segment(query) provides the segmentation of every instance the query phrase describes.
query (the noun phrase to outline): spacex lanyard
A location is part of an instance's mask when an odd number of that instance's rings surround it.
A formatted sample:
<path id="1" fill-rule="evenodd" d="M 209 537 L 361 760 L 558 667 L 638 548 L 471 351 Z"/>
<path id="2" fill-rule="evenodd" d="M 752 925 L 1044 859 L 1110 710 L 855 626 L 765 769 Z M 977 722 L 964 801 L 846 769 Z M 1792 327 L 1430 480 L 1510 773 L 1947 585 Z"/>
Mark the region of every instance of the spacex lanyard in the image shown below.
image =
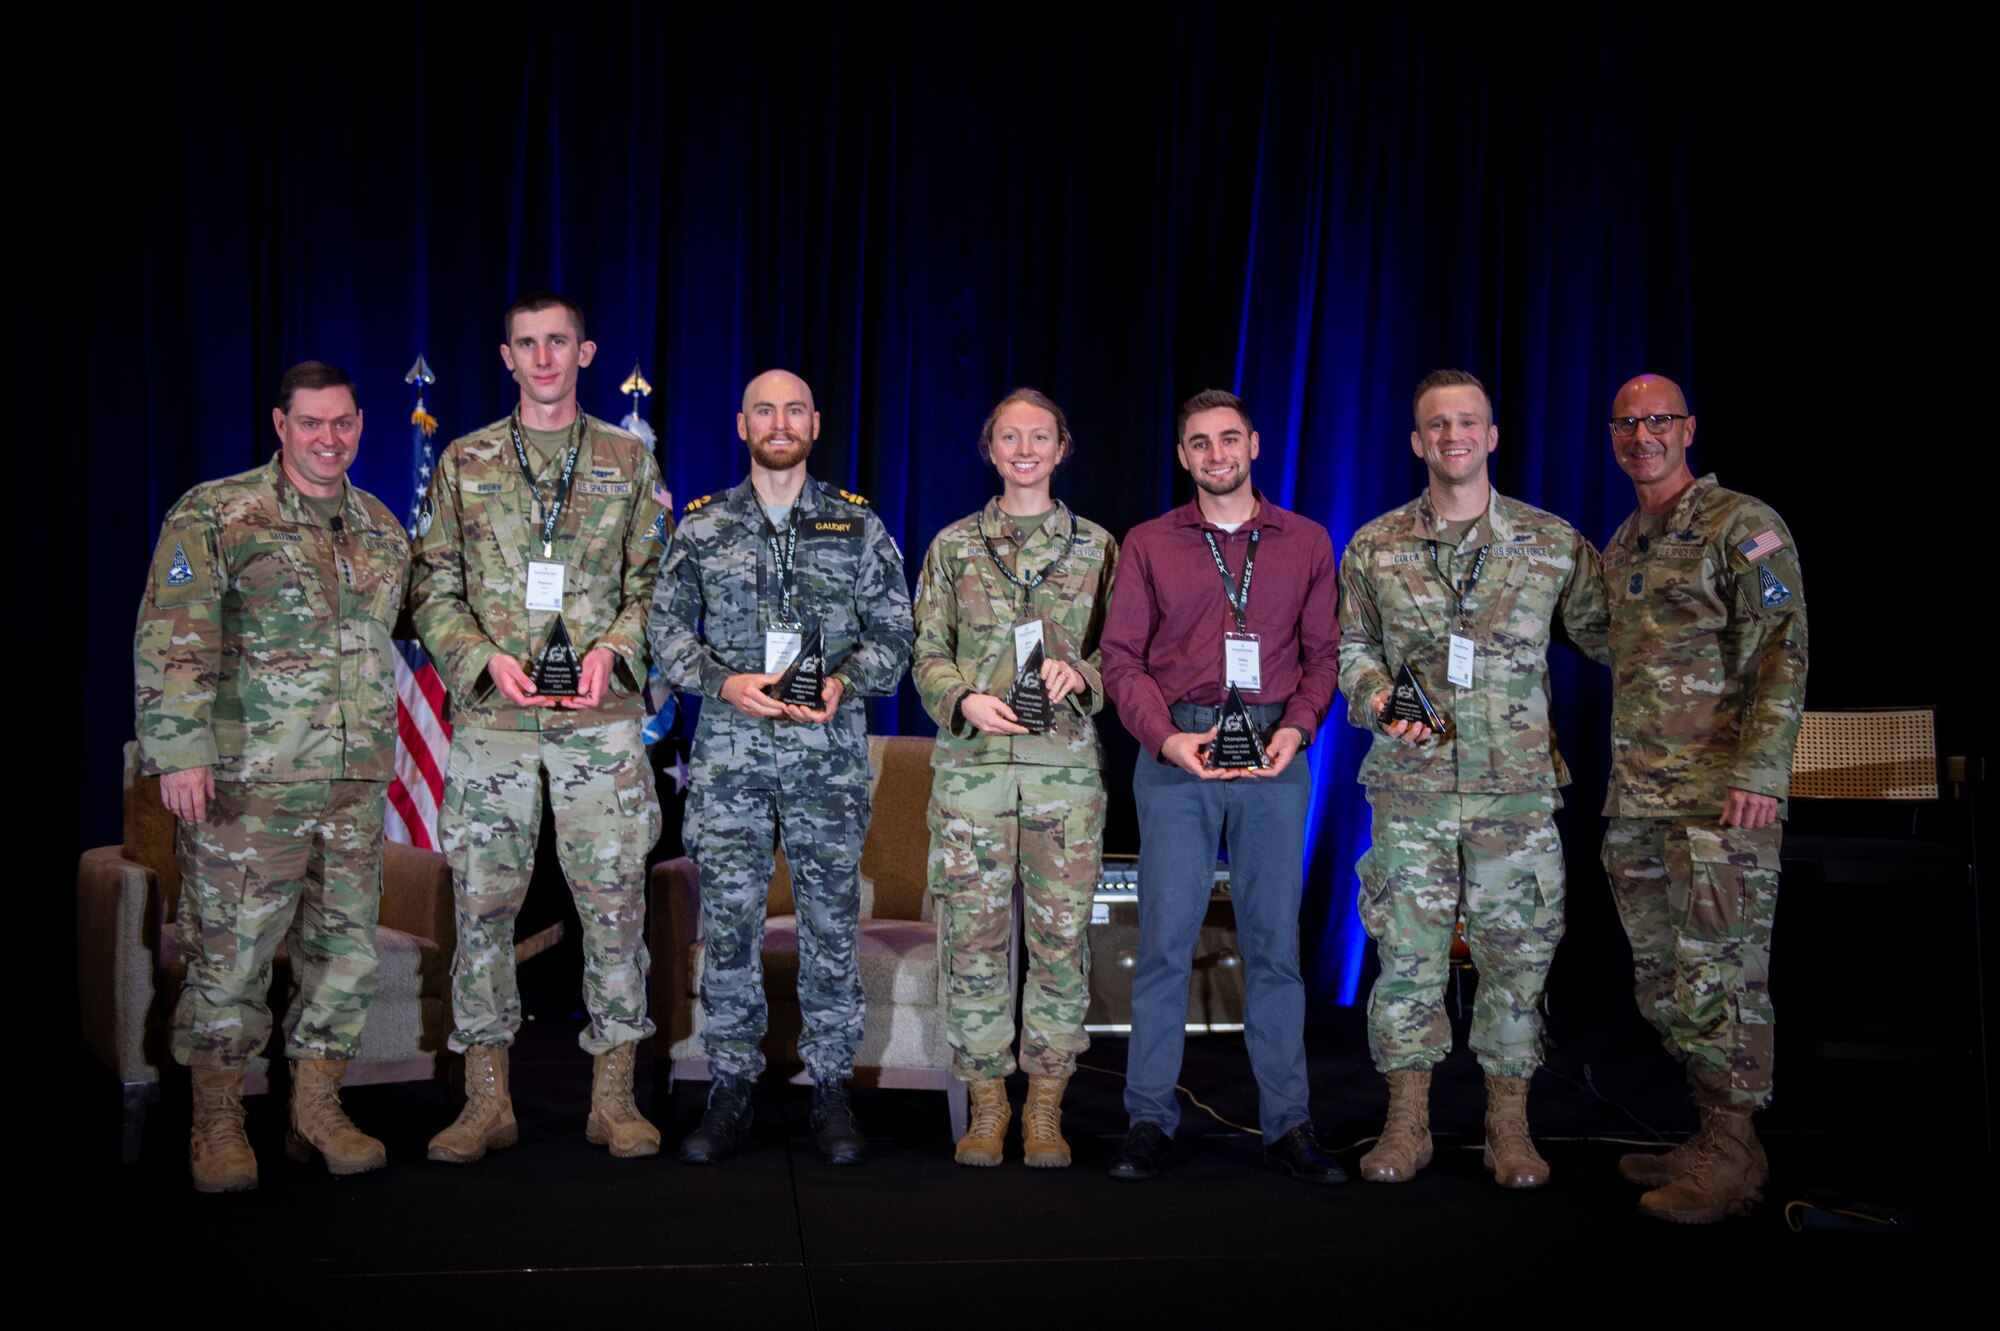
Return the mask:
<path id="1" fill-rule="evenodd" d="M 1261 652 L 1259 635 L 1250 633 L 1247 626 L 1247 606 L 1261 531 L 1261 526 L 1250 531 L 1240 586 L 1232 582 L 1214 533 L 1206 528 L 1202 533 L 1218 570 L 1237 631 L 1224 634 L 1225 666 L 1225 685 L 1254 691 L 1261 690 Z"/>
<path id="2" fill-rule="evenodd" d="M 1477 653 L 1475 641 L 1464 632 L 1452 632 L 1448 639 L 1447 677 L 1452 684 L 1461 688 L 1471 688 L 1474 682 L 1474 665 Z M 1481 548 L 1457 596 L 1456 615 L 1460 629 L 1467 629 L 1466 616 L 1471 595 L 1479 579 L 1492 546 L 1490 542 Z M 1439 542 L 1432 538 L 1427 544 L 1434 569 L 1449 589 L 1452 581 L 1446 574 L 1439 557 Z"/>
<path id="3" fill-rule="evenodd" d="M 584 417 L 579 413 L 576 439 L 571 446 L 561 472 L 558 487 L 545 513 L 542 535 L 542 554 L 545 560 L 553 557 L 553 537 L 572 484 L 574 470 L 583 437 Z M 510 435 L 521 471 L 531 494 L 540 499 L 539 483 L 531 467 L 522 438 L 518 408 L 509 421 Z"/>
<path id="4" fill-rule="evenodd" d="M 1069 521 L 1069 533 L 1058 554 L 1043 569 L 1024 578 L 1016 575 L 1001 558 L 984 527 L 983 514 L 979 523 L 979 532 L 986 549 L 993 562 L 1009 583 L 1023 590 L 1025 605 L 1031 592 L 1045 581 L 1069 554 L 1075 545 L 1077 533 L 1077 520 L 1073 511 L 1067 510 Z"/>

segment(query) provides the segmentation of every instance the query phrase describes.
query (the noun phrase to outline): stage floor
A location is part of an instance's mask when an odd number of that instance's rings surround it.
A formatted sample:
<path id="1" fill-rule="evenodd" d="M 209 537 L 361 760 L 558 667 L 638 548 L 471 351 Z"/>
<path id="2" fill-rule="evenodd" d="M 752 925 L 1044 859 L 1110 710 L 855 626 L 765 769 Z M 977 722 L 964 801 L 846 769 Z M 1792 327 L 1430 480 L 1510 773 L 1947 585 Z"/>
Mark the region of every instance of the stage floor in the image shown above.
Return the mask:
<path id="1" fill-rule="evenodd" d="M 1168 1169 L 1152 1183 L 1117 1183 L 1101 1171 L 1122 1132 L 1123 1040 L 1099 1039 L 1071 1087 L 1065 1126 L 1078 1157 L 1070 1171 L 956 1167 L 941 1094 L 861 1090 L 856 1098 L 873 1152 L 863 1168 L 826 1168 L 805 1139 L 806 1091 L 773 1083 L 761 1088 L 758 1149 L 716 1168 L 681 1166 L 671 1148 L 699 1117 L 702 1085 L 666 1090 L 664 1072 L 641 1066 L 641 1099 L 667 1132 L 666 1154 L 621 1162 L 583 1141 L 590 1067 L 569 1020 L 530 1023 L 512 1061 L 521 1144 L 468 1168 L 427 1163 L 424 1143 L 450 1116 L 442 1084 L 355 1088 L 344 1097 L 355 1120 L 389 1145 L 387 1170 L 342 1181 L 283 1159 L 283 1104 L 271 1095 L 250 1102 L 263 1185 L 250 1195 L 199 1197 L 186 1184 L 184 1081 L 150 1112 L 141 1162 L 116 1164 L 116 1087 L 78 1063 L 69 1074 L 78 1168 L 57 1202 L 72 1235 L 57 1262 L 85 1262 L 80 1298 L 142 1308 L 149 1322 L 213 1321 L 204 1292 L 248 1300 L 234 1315 L 282 1325 L 405 1326 L 587 1325 L 598 1313 L 666 1322 L 708 1311 L 751 1325 L 843 1328 L 1103 1317 L 1177 1328 L 1270 1314 L 1333 1318 L 1374 1307 L 1526 1320 L 1566 1305 L 1595 1317 L 1709 1307 L 1736 1320 L 1755 1307 L 1842 1306 L 1877 1289 L 1934 1294 L 1983 1274 L 1952 1259 L 1961 1243 L 1991 1233 L 1983 1208 L 1992 1164 L 1972 1132 L 1967 1090 L 1897 1066 L 1779 1064 L 1780 1099 L 1762 1122 L 1775 1174 L 1766 1205 L 1752 1218 L 1685 1230 L 1641 1219 L 1613 1166 L 1623 1141 L 1676 1139 L 1694 1126 L 1674 1068 L 1636 1021 L 1609 1021 L 1553 1052 L 1533 1091 L 1532 1117 L 1554 1180 L 1538 1193 L 1507 1193 L 1481 1169 L 1478 1070 L 1461 1050 L 1440 1072 L 1432 1100 L 1438 1159 L 1413 1185 L 1310 1187 L 1262 1169 L 1257 1141 L 1188 1105 Z M 1358 1010 L 1310 1038 L 1318 1134 L 1351 1167 L 1379 1123 L 1386 1091 L 1367 1063 Z M 1225 1119 L 1254 1124 L 1255 1100 L 1239 1037 L 1191 1038 L 1183 1083 Z M 1902 1224 L 1861 1234 L 1789 1229 L 1784 1203 L 1808 1199 L 1896 1208 Z M 76 1294 L 78 1272 L 30 1263 L 29 1280 L 56 1275 Z"/>

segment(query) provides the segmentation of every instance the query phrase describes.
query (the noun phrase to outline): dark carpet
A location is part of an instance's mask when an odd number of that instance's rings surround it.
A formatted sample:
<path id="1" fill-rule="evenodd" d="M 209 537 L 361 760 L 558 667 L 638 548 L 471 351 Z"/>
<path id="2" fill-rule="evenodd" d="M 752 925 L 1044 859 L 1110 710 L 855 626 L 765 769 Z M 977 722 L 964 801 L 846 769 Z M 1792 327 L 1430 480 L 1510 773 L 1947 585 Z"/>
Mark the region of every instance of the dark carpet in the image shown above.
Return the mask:
<path id="1" fill-rule="evenodd" d="M 387 1170 L 341 1181 L 283 1159 L 283 1101 L 253 1098 L 249 1118 L 263 1178 L 254 1194 L 197 1197 L 186 1184 L 186 1083 L 173 1081 L 149 1118 L 140 1163 L 116 1164 L 116 1089 L 98 1072 L 71 1073 L 80 1187 L 57 1192 L 63 1222 L 116 1240 L 53 1246 L 58 1266 L 31 1275 L 150 1289 L 148 1321 L 214 1324 L 213 1296 L 253 1297 L 277 1325 L 584 1326 L 606 1317 L 672 1320 L 692 1313 L 788 1327 L 897 1327 L 966 1320 L 1138 1318 L 1155 1327 L 1199 1326 L 1270 1314 L 1330 1319 L 1358 1310 L 1433 1311 L 1522 1322 L 1589 1294 L 1574 1311 L 1644 1320 L 1721 1301 L 1733 1311 L 1839 1309 L 1886 1292 L 1941 1294 L 1980 1275 L 1955 1254 L 1991 1231 L 1983 1207 L 1992 1169 L 1978 1141 L 1974 1065 L 1796 1059 L 1782 1065 L 1780 1101 L 1760 1119 L 1775 1173 L 1766 1203 L 1753 1217 L 1697 1229 L 1643 1220 L 1613 1166 L 1625 1142 L 1676 1140 L 1694 1127 L 1677 1071 L 1636 1020 L 1607 1019 L 1567 1038 L 1536 1082 L 1531 1111 L 1554 1181 L 1538 1193 L 1505 1192 L 1482 1170 L 1479 1072 L 1462 1050 L 1440 1070 L 1432 1099 L 1439 1158 L 1410 1186 L 1309 1187 L 1263 1169 L 1257 1140 L 1190 1106 L 1161 1178 L 1122 1184 L 1101 1172 L 1122 1131 L 1123 1040 L 1099 1039 L 1070 1089 L 1065 1125 L 1078 1157 L 1072 1170 L 987 1169 L 956 1167 L 940 1094 L 857 1091 L 872 1156 L 860 1169 L 822 1166 L 806 1138 L 806 1091 L 770 1080 L 760 1089 L 758 1149 L 715 1168 L 680 1166 L 671 1147 L 699 1118 L 703 1086 L 666 1087 L 664 1068 L 641 1067 L 641 1099 L 667 1132 L 666 1155 L 619 1162 L 583 1140 L 590 1068 L 567 1015 L 530 1023 L 513 1058 L 521 1143 L 470 1168 L 427 1163 L 424 1144 L 453 1112 L 442 1083 L 355 1088 L 344 1097 L 355 1121 L 388 1143 Z M 1320 1138 L 1352 1168 L 1387 1101 L 1354 1011 L 1312 1035 L 1313 1105 Z M 1255 1124 L 1255 1094 L 1238 1037 L 1190 1038 L 1183 1083 L 1225 1120 Z"/>

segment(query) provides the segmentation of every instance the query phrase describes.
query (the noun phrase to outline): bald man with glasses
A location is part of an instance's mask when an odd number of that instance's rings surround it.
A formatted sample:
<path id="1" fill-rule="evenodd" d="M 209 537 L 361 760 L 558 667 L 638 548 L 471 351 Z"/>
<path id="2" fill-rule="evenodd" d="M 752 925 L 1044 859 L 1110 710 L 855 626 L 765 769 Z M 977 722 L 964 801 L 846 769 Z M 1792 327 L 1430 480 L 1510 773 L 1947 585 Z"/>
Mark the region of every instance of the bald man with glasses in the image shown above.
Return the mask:
<path id="1" fill-rule="evenodd" d="M 1795 542 L 1780 516 L 1757 499 L 1722 488 L 1712 473 L 1696 480 L 1686 460 L 1698 424 L 1677 384 L 1654 374 L 1626 382 L 1614 399 L 1608 428 L 1617 463 L 1633 481 L 1639 505 L 1603 550 L 1614 688 L 1611 771 L 1604 812 L 1610 819 L 1602 856 L 1633 952 L 1638 1005 L 1685 1068 L 1701 1121 L 1697 1135 L 1667 1154 L 1627 1154 L 1618 1165 L 1626 1180 L 1649 1187 L 1638 1203 L 1643 1214 L 1680 1223 L 1709 1223 L 1749 1212 L 1761 1198 L 1770 1170 L 1750 1117 L 1770 1100 L 1774 1025 L 1768 981 L 1784 804 L 1803 707 L 1807 665 L 1806 607 Z"/>

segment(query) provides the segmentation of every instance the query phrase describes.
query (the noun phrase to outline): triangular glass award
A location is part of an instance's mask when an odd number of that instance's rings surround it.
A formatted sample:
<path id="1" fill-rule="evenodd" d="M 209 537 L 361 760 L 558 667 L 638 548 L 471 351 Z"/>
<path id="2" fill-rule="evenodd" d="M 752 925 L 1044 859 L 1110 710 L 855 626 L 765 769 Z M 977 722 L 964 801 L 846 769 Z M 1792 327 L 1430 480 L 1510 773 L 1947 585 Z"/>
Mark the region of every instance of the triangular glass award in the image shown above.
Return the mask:
<path id="1" fill-rule="evenodd" d="M 1014 713 L 1018 723 L 1034 734 L 1049 734 L 1053 725 L 1054 707 L 1045 682 L 1040 674 L 1045 658 L 1042 645 L 1038 642 L 1032 649 L 1017 678 L 1003 700 Z"/>
<path id="2" fill-rule="evenodd" d="M 823 637 L 820 622 L 815 618 L 803 629 L 801 649 L 776 681 L 764 691 L 776 700 L 817 711 L 825 706 L 823 691 L 826 676 Z"/>
<path id="3" fill-rule="evenodd" d="M 1209 746 L 1208 767 L 1216 769 L 1249 769 L 1267 767 L 1269 761 L 1262 739 L 1250 716 L 1237 686 L 1230 684 L 1220 720 L 1217 724 L 1217 737 Z"/>
<path id="4" fill-rule="evenodd" d="M 1411 666 L 1405 663 L 1397 673 L 1381 718 L 1382 724 L 1386 726 L 1400 720 L 1421 724 L 1438 734 L 1446 733 L 1446 725 Z"/>
<path id="5" fill-rule="evenodd" d="M 561 615 L 557 614 L 552 623 L 544 645 L 536 659 L 533 675 L 537 696 L 559 698 L 575 697 L 580 694 L 581 661 Z"/>

